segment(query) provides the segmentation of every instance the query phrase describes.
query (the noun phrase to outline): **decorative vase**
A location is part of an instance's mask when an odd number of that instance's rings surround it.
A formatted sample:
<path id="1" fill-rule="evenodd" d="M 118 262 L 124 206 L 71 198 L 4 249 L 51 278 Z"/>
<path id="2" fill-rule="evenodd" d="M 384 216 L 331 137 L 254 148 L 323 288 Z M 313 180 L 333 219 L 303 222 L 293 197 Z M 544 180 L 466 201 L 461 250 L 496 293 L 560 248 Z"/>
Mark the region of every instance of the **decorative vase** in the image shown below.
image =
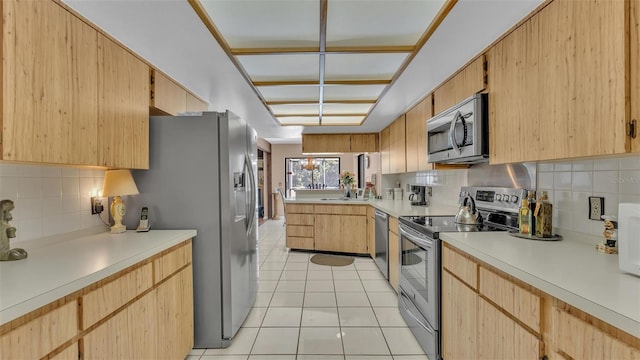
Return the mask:
<path id="1" fill-rule="evenodd" d="M 349 184 L 345 184 L 345 192 L 344 197 L 346 198 L 350 198 L 351 196 L 351 185 Z"/>

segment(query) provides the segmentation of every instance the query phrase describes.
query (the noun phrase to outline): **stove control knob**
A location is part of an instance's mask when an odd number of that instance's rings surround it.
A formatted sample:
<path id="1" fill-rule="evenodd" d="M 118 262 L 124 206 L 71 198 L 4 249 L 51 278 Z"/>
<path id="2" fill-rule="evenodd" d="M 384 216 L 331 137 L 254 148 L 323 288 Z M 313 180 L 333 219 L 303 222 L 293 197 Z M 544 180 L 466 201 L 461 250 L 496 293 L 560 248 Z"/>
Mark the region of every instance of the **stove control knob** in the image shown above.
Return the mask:
<path id="1" fill-rule="evenodd" d="M 497 201 L 502 201 L 502 195 L 500 194 L 496 194 L 495 199 Z"/>
<path id="2" fill-rule="evenodd" d="M 519 198 L 517 197 L 519 196 L 513 195 L 511 197 L 511 202 L 516 203 L 518 203 Z"/>
<path id="3" fill-rule="evenodd" d="M 509 202 L 510 197 L 509 196 L 508 194 L 504 194 L 503 193 L 502 198 L 504 202 Z"/>

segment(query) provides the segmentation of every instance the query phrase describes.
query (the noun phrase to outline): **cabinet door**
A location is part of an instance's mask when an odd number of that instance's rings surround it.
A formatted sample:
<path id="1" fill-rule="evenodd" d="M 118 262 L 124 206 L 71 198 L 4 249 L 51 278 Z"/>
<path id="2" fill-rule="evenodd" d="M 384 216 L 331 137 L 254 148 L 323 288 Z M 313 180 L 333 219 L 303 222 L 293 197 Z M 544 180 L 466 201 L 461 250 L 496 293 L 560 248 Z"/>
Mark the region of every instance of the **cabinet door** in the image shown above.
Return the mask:
<path id="1" fill-rule="evenodd" d="M 625 135 L 625 66 L 627 55 L 625 35 L 625 9 L 628 3 L 623 1 L 592 0 L 588 1 L 554 1 L 489 50 L 489 84 L 490 90 L 489 109 L 490 163 L 503 163 L 616 154 L 625 152 L 630 139 Z"/>
<path id="2" fill-rule="evenodd" d="M 442 301 L 442 325 L 441 329 L 442 333 L 442 342 L 443 358 L 448 360 L 469 359 L 474 359 L 478 358 L 477 341 L 478 324 L 477 320 L 478 312 L 478 296 L 476 292 L 457 279 L 447 271 L 442 271 L 442 293 L 441 297 Z"/>
<path id="3" fill-rule="evenodd" d="M 158 306 L 156 319 L 158 326 L 158 353 L 162 358 L 173 359 L 184 359 L 189 353 L 193 347 L 194 331 L 193 333 L 194 320 L 192 294 L 193 294 L 192 271 L 192 266 L 190 265 L 160 285 L 157 289 Z"/>
<path id="4" fill-rule="evenodd" d="M 500 359 L 508 360 L 512 359 L 527 360 L 536 360 L 542 358 L 542 343 L 537 337 L 526 330 L 515 321 L 509 317 L 505 315 L 495 307 L 481 297 L 479 299 L 478 352 L 477 359 L 495 360 Z"/>
<path id="5" fill-rule="evenodd" d="M 427 129 L 426 122 L 432 115 L 432 96 L 429 95 L 406 114 L 406 172 L 413 172 L 431 169 L 431 164 L 427 164 Z"/>
<path id="6" fill-rule="evenodd" d="M 99 99 L 99 165 L 120 168 L 136 168 L 147 169 L 149 165 L 149 86 L 148 77 L 149 71 L 148 66 L 117 44 L 103 36 L 99 34 L 98 41 L 98 48 L 99 60 L 98 65 Z"/>
<path id="7" fill-rule="evenodd" d="M 307 153 L 326 152 L 350 152 L 350 134 L 302 134 L 302 144 L 303 152 Z"/>
<path id="8" fill-rule="evenodd" d="M 485 67 L 485 56 L 480 56 L 464 68 L 450 79 L 435 90 L 433 94 L 434 98 L 434 113 L 437 114 L 443 111 L 465 99 L 475 94 L 480 92 L 486 88 Z"/>
<path id="9" fill-rule="evenodd" d="M 2 159 L 7 160 L 66 164 L 97 165 L 97 118 L 98 106 L 96 65 L 97 61 L 97 32 L 52 1 L 4 1 L 3 6 L 3 79 L 2 149 Z"/>
<path id="10" fill-rule="evenodd" d="M 350 152 L 378 152 L 378 136 L 375 132 L 370 134 L 350 134 Z"/>
<path id="11" fill-rule="evenodd" d="M 390 230 L 388 234 L 388 242 L 389 240 L 388 250 L 389 282 L 396 292 L 398 292 L 400 275 L 400 250 L 399 239 L 398 234 Z M 390 229 L 392 228 L 390 223 Z"/>
<path id="12" fill-rule="evenodd" d="M 391 173 L 391 132 L 390 127 L 386 127 L 380 134 L 381 170 L 381 174 L 387 174 Z M 382 189 L 378 189 L 378 193 L 382 191 Z"/>
<path id="13" fill-rule="evenodd" d="M 358 253 L 367 253 L 366 222 L 366 216 L 342 215 L 336 215 L 318 214 L 315 218 L 315 250 Z"/>
<path id="14" fill-rule="evenodd" d="M 160 72 L 153 70 L 153 95 L 151 101 L 151 106 L 169 115 L 177 115 L 186 111 L 188 98 L 186 90 L 174 82 L 169 78 Z"/>
<path id="15" fill-rule="evenodd" d="M 392 123 L 390 137 L 390 173 L 402 173 L 406 172 L 406 159 L 405 136 L 406 129 L 405 116 L 402 115 Z"/>
<path id="16" fill-rule="evenodd" d="M 640 2 L 636 1 L 630 1 L 630 71 L 629 76 L 631 84 L 630 85 L 631 111 L 631 119 L 635 119 L 639 124 L 635 126 L 640 126 Z M 631 139 L 631 144 L 630 148 L 631 152 L 640 152 L 640 132 L 635 139 Z"/>
<path id="17" fill-rule="evenodd" d="M 158 304 L 157 299 L 157 290 L 153 290 L 142 297 L 84 336 L 84 359 L 156 359 L 161 353 L 157 352 L 157 332 L 161 326 L 156 317 Z"/>
<path id="18" fill-rule="evenodd" d="M 208 109 L 208 105 L 206 102 L 202 101 L 190 93 L 186 92 L 186 111 L 189 112 L 200 112 L 207 111 Z"/>

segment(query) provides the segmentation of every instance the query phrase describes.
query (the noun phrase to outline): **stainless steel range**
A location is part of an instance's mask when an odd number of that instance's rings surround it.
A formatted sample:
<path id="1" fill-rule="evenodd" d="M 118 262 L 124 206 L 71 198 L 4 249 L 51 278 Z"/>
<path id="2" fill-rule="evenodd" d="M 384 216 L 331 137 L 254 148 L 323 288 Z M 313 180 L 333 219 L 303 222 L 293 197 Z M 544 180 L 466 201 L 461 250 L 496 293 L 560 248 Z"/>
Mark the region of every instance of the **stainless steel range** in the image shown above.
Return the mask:
<path id="1" fill-rule="evenodd" d="M 523 189 L 518 189 L 487 187 L 462 187 L 458 203 L 466 205 L 465 198 L 469 195 L 477 210 L 481 215 L 482 222 L 476 225 L 464 224 L 457 224 L 455 214 L 448 216 L 408 216 L 399 218 L 401 255 L 400 264 L 401 268 L 400 275 L 399 308 L 401 314 L 430 360 L 441 359 L 440 320 L 441 265 L 440 261 L 441 247 L 439 234 L 443 232 L 500 231 L 517 229 L 518 225 L 517 215 L 522 199 L 528 193 Z"/>

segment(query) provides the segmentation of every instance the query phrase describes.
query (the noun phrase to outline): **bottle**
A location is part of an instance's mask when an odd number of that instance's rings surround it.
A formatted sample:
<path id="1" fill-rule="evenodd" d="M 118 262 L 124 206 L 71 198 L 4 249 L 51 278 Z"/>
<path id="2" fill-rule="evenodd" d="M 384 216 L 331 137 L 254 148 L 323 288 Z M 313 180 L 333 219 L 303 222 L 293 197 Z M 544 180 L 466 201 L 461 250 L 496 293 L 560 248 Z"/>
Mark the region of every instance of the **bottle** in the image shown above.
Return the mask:
<path id="1" fill-rule="evenodd" d="M 543 191 L 541 196 L 538 200 L 534 213 L 536 221 L 535 234 L 538 237 L 552 237 L 552 216 L 553 212 L 552 205 L 548 200 L 548 196 L 546 191 Z"/>
<path id="2" fill-rule="evenodd" d="M 527 196 L 528 205 L 530 210 L 531 216 L 531 220 L 530 225 L 531 235 L 535 235 L 536 227 L 536 218 L 534 214 L 536 206 L 536 202 L 533 191 L 528 191 Z"/>
<path id="3" fill-rule="evenodd" d="M 532 234 L 531 228 L 532 216 L 531 210 L 529 208 L 529 202 L 527 198 L 521 200 L 522 202 L 521 207 L 519 211 L 519 234 L 530 235 Z"/>

